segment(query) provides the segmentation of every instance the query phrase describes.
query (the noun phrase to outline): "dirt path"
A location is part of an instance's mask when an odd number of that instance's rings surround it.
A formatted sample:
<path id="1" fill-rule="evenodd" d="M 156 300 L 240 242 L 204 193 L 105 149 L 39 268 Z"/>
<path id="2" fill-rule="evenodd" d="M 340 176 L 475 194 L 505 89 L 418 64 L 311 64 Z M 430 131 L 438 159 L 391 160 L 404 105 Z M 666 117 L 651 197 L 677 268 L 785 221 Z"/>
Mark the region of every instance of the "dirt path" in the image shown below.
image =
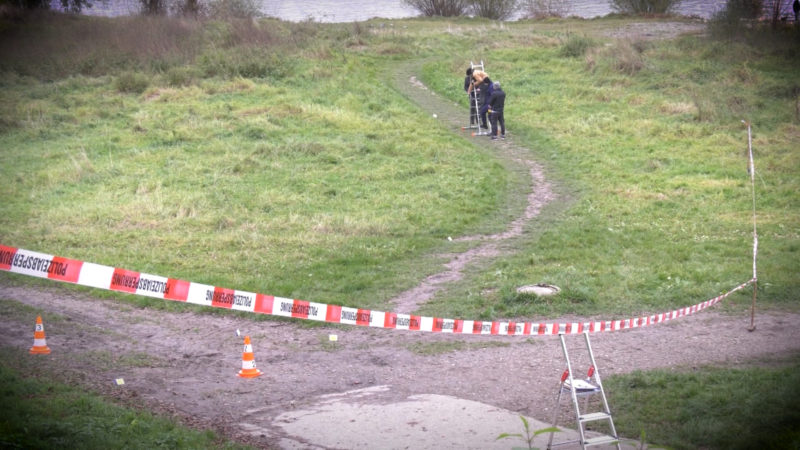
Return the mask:
<path id="1" fill-rule="evenodd" d="M 530 158 L 530 151 L 516 144 L 513 135 L 509 132 L 509 138 L 502 141 L 490 142 L 486 136 L 479 136 L 472 138 L 491 149 L 500 161 L 504 162 L 508 169 L 515 172 L 523 188 L 527 193 L 519 211 L 509 223 L 505 231 L 496 234 L 461 236 L 453 240 L 460 242 L 478 242 L 478 245 L 463 253 L 446 255 L 449 260 L 444 265 L 444 271 L 428 277 L 415 287 L 400 294 L 389 302 L 395 305 L 394 312 L 411 313 L 435 295 L 438 290 L 448 283 L 460 280 L 466 267 L 475 263 L 497 257 L 505 253 L 513 251 L 513 240 L 521 235 L 525 226 L 534 219 L 545 205 L 555 200 L 556 196 L 550 183 L 546 180 L 543 169 L 540 164 Z M 414 71 L 421 63 L 415 62 L 395 67 L 393 73 L 393 85 L 426 112 L 434 115 L 448 127 L 457 132 L 467 121 L 469 111 L 435 94 L 417 79 Z M 463 136 L 469 137 L 468 132 L 463 132 Z"/>
<path id="2" fill-rule="evenodd" d="M 40 289 L 17 285 L 11 275 L 0 280 L 0 346 L 20 352 L 18 362 L 29 372 L 89 387 L 118 400 L 176 416 L 188 424 L 215 429 L 226 435 L 263 448 L 389 448 L 386 442 L 323 440 L 295 427 L 309 409 L 334 409 L 343 414 L 337 421 L 318 424 L 318 428 L 348 433 L 349 425 L 372 426 L 354 419 L 356 412 L 375 416 L 381 411 L 395 412 L 388 425 L 406 436 L 438 436 L 433 429 L 405 415 L 422 408 L 408 399 L 427 400 L 426 411 L 444 420 L 467 409 L 470 404 L 446 402 L 449 397 L 487 405 L 473 427 L 489 427 L 489 435 L 518 431 L 487 420 L 498 407 L 544 421 L 551 419 L 556 385 L 564 365 L 557 337 L 466 336 L 351 327 L 310 327 L 287 321 L 254 322 L 247 316 L 219 316 L 200 313 L 190 304 L 180 313 L 135 308 L 119 302 L 105 300 L 62 284 Z M 749 316 L 746 310 L 728 315 L 712 310 L 647 328 L 595 335 L 592 345 L 604 376 L 654 368 L 689 368 L 708 364 L 735 365 L 785 356 L 800 351 L 800 315 L 788 313 L 758 314 L 755 332 L 748 332 Z M 460 237 L 477 243 L 469 252 L 452 256 L 443 271 L 394 299 L 398 311 L 411 311 L 447 283 L 460 277 L 465 266 L 512 250 L 514 240 L 554 195 L 541 169 L 512 139 L 494 147 L 527 186 L 526 201 L 504 231 L 495 235 Z M 42 310 L 51 356 L 28 357 L 35 314 L 18 303 Z M 242 338 L 237 331 L 251 336 L 258 367 L 266 373 L 260 378 L 245 380 L 235 376 L 241 366 Z M 422 109 L 434 108 L 447 126 L 460 128 L 464 110 L 427 93 Z M 455 440 L 430 442 L 437 448 L 487 448 L 495 444 Z M 401 83 L 423 90 L 407 71 L 396 74 Z M 334 401 L 354 389 L 359 392 L 345 403 Z M 459 411 L 446 412 L 442 405 L 458 405 Z M 121 387 L 112 382 L 120 377 L 126 381 Z M 579 338 L 569 338 L 570 345 L 581 343 Z M 454 430 L 457 424 L 436 425 Z M 330 342 L 330 334 L 337 334 L 338 342 Z M 588 366 L 579 360 L 576 367 Z"/>
<path id="3" fill-rule="evenodd" d="M 429 394 L 459 398 L 513 411 L 543 421 L 550 420 L 556 384 L 564 365 L 556 337 L 462 336 L 348 327 L 309 328 L 288 322 L 253 322 L 245 318 L 136 309 L 59 286 L 43 289 L 5 285 L 0 285 L 1 302 L 18 302 L 43 310 L 50 356 L 36 358 L 31 372 L 89 386 L 112 397 L 180 417 L 189 424 L 216 429 L 232 437 L 265 448 L 338 448 L 308 442 L 304 433 L 293 435 L 285 413 L 312 407 L 326 394 L 341 394 L 355 389 L 385 387 L 360 405 L 397 405 L 416 395 Z M 780 358 L 800 350 L 800 314 L 759 314 L 756 332 L 748 332 L 749 318 L 745 311 L 731 317 L 712 310 L 651 327 L 593 336 L 594 351 L 604 375 L 657 368 L 683 368 L 709 364 L 736 365 L 756 359 Z M 0 315 L 0 343 L 24 353 L 32 344 L 33 315 L 18 308 L 5 308 L 12 312 Z M 266 375 L 250 381 L 235 376 L 241 365 L 242 339 L 235 331 L 251 335 L 257 364 Z M 494 434 L 520 431 L 508 428 L 493 430 Z M 414 427 L 399 416 L 397 426 Z M 453 349 L 444 353 L 426 355 L 439 348 Z M 112 383 L 117 377 L 126 380 L 122 387 Z M 339 336 L 335 345 L 328 340 L 331 333 Z M 456 443 L 459 448 L 481 448 Z M 573 336 L 569 345 L 581 343 Z"/>

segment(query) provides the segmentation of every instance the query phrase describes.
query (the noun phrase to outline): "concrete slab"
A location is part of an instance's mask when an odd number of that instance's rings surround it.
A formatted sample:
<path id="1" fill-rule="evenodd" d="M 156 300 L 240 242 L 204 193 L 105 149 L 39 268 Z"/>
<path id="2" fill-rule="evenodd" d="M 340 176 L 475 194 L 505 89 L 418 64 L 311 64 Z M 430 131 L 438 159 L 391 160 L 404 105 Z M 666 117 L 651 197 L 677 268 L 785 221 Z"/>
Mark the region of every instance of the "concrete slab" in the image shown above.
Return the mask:
<path id="1" fill-rule="evenodd" d="M 366 388 L 318 397 L 316 401 L 279 415 L 271 425 L 281 428 L 289 437 L 280 443 L 282 449 L 446 449 L 450 448 L 491 450 L 498 449 L 527 448 L 526 442 L 515 437 L 496 440 L 501 433 L 525 433 L 519 414 L 489 405 L 444 395 L 428 394 L 408 396 L 403 402 L 386 400 L 390 386 L 375 386 Z M 577 439 L 577 431 L 563 429 L 555 435 L 555 442 Z M 546 448 L 549 435 L 545 433 L 534 439 L 534 447 Z M 549 425 L 527 417 L 531 430 L 546 429 Z"/>

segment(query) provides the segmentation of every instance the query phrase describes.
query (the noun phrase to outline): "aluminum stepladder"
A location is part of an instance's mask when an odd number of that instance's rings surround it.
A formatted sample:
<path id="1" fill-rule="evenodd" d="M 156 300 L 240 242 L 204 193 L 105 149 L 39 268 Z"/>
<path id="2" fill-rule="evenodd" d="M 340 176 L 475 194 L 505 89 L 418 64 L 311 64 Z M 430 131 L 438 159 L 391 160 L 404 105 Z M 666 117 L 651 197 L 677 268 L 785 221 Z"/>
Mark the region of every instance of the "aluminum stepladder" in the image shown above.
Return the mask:
<path id="1" fill-rule="evenodd" d="M 469 127 L 463 127 L 466 128 L 477 128 L 477 131 L 473 133 L 473 136 L 484 136 L 490 134 L 490 129 L 481 127 L 481 124 L 479 110 L 480 110 L 479 97 L 475 89 L 474 84 L 473 87 L 474 99 L 469 99 L 473 104 L 470 109 L 474 108 L 475 113 L 471 114 L 470 121 L 471 123 Z M 470 66 L 473 71 L 477 70 L 484 71 L 484 63 L 481 59 L 480 63 L 470 62 Z"/>
<path id="2" fill-rule="evenodd" d="M 573 371 L 566 344 L 564 334 L 559 334 L 562 350 L 567 364 L 567 368 L 561 378 L 552 427 L 557 427 L 562 393 L 570 393 L 575 414 L 577 427 L 579 434 L 579 440 L 575 440 L 553 443 L 553 432 L 550 433 L 547 449 L 549 450 L 557 446 L 579 443 L 582 450 L 592 446 L 609 445 L 616 445 L 617 450 L 621 450 L 619 438 L 614 425 L 613 420 L 592 350 L 588 333 L 583 333 L 590 360 L 591 365 L 588 371 L 586 380 L 576 379 L 573 375 Z M 611 434 L 587 438 L 584 426 L 588 422 L 607 421 Z M 589 397 L 596 395 L 599 394 L 601 399 L 602 411 L 589 413 L 581 413 L 578 397 L 585 397 L 584 409 L 587 409 Z"/>

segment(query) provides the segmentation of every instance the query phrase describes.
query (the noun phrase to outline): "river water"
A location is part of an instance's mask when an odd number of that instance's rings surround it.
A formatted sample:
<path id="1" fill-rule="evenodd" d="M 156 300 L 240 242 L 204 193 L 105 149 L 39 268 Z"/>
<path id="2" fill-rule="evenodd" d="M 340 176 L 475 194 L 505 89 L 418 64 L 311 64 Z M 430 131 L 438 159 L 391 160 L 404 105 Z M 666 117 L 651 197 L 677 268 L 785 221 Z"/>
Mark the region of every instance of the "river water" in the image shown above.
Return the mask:
<path id="1" fill-rule="evenodd" d="M 265 15 L 295 22 L 307 20 L 322 22 L 347 22 L 362 21 L 377 17 L 391 19 L 414 17 L 419 15 L 418 11 L 408 6 L 401 0 L 254 0 L 261 3 L 260 11 Z M 606 15 L 613 12 L 609 0 L 564 0 L 568 5 L 568 14 L 584 18 L 592 18 Z M 139 0 L 110 0 L 105 4 L 100 0 L 94 0 L 95 7 L 85 9 L 84 14 L 112 16 L 134 14 L 139 11 Z M 727 0 L 682 0 L 675 10 L 678 14 L 708 18 L 725 6 Z M 791 12 L 790 0 L 782 0 L 786 13 Z M 54 9 L 58 9 L 60 1 L 52 0 Z M 768 4 L 774 0 L 763 0 Z"/>
<path id="2" fill-rule="evenodd" d="M 320 1 L 276 0 L 267 0 L 262 7 L 264 14 L 290 21 L 300 21 L 308 19 L 324 22 L 340 22 L 363 21 L 374 17 L 387 18 L 404 18 L 417 16 L 419 12 L 408 6 L 401 0 L 324 0 Z M 606 15 L 612 12 L 609 0 L 564 0 L 569 2 L 569 14 L 584 18 L 592 18 Z M 726 0 L 684 0 L 676 12 L 683 15 L 694 15 L 705 18 L 709 18 L 716 12 L 724 7 Z"/>

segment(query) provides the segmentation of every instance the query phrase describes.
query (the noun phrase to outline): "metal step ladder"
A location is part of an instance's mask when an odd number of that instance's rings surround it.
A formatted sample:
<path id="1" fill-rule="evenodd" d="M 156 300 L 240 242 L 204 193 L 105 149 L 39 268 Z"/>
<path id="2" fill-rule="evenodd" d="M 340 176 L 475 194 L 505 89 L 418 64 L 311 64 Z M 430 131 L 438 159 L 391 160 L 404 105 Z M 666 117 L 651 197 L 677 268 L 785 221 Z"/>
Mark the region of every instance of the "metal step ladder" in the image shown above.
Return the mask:
<path id="1" fill-rule="evenodd" d="M 477 129 L 477 131 L 473 133 L 473 136 L 488 135 L 490 134 L 490 129 L 481 126 L 480 116 L 479 112 L 480 108 L 480 102 L 479 104 L 480 97 L 475 90 L 476 88 L 473 83 L 473 91 L 475 94 L 471 99 L 468 94 L 469 101 L 472 102 L 470 116 L 470 125 L 467 127 L 462 127 L 462 129 L 473 128 Z M 480 63 L 470 62 L 470 66 L 473 71 L 478 70 L 485 72 L 484 63 L 481 59 Z"/>
<path id="2" fill-rule="evenodd" d="M 557 427 L 557 423 L 560 410 L 562 393 L 570 393 L 575 414 L 577 427 L 579 434 L 579 440 L 573 440 L 553 443 L 553 432 L 550 433 L 547 449 L 551 449 L 558 446 L 579 443 L 582 450 L 592 446 L 611 445 L 616 445 L 617 450 L 621 450 L 619 437 L 616 431 L 593 353 L 588 333 L 583 333 L 591 364 L 585 380 L 575 378 L 563 333 L 559 335 L 562 350 L 567 364 L 567 368 L 562 375 L 559 388 L 553 422 L 553 428 Z M 606 421 L 610 429 L 610 435 L 604 435 L 588 438 L 586 434 L 585 425 L 590 422 Z M 586 413 L 581 412 L 578 397 L 584 398 L 584 409 L 588 409 L 589 398 L 599 394 L 601 399 L 602 411 Z"/>

